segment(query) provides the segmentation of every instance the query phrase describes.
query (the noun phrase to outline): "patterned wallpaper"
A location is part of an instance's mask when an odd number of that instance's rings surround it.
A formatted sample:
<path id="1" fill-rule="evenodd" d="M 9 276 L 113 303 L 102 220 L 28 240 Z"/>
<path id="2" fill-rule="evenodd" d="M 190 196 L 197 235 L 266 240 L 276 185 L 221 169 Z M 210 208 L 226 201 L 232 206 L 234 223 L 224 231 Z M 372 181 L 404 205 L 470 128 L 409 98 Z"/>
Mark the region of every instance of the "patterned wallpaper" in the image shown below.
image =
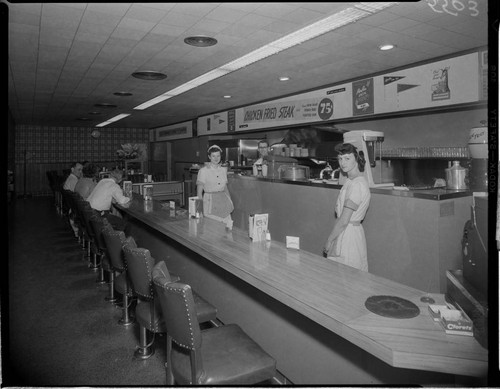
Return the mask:
<path id="1" fill-rule="evenodd" d="M 93 162 L 117 161 L 116 152 L 124 143 L 149 143 L 149 130 L 136 128 L 107 128 L 99 129 L 101 136 L 96 139 L 90 136 L 94 128 L 82 127 L 52 127 L 40 126 L 18 125 L 15 129 L 15 158 L 16 164 L 23 163 L 25 149 L 29 163 L 54 163 L 61 162 L 68 163 L 87 160 Z"/>

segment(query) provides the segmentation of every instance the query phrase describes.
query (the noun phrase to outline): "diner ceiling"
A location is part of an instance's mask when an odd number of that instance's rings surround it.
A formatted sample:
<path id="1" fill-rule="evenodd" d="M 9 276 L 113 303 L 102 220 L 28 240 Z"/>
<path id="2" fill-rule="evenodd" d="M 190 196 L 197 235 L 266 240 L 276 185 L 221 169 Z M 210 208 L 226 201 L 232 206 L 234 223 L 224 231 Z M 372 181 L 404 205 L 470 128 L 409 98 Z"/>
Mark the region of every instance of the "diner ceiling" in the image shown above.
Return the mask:
<path id="1" fill-rule="evenodd" d="M 108 126 L 126 128 L 153 128 L 190 120 L 200 116 L 341 82 L 411 64 L 486 46 L 488 30 L 487 0 L 457 0 L 445 10 L 441 1 L 403 2 L 284 51 L 141 111 L 135 107 L 165 92 L 307 25 L 359 3 L 322 2 L 194 3 L 13 3 L 2 1 L 8 7 L 8 104 L 16 125 L 91 127 L 119 114 L 128 113 L 132 115 Z M 203 35 L 215 38 L 219 43 L 210 47 L 194 47 L 184 43 L 185 37 Z M 138 71 L 160 71 L 168 77 L 158 81 L 136 79 L 131 74 Z M 382 53 L 377 47 L 384 43 L 396 44 L 396 48 Z M 115 108 L 98 108 L 95 104 L 113 104 Z M 114 92 L 130 92 L 133 96 L 119 97 Z M 290 76 L 289 82 L 279 82 L 278 76 Z"/>

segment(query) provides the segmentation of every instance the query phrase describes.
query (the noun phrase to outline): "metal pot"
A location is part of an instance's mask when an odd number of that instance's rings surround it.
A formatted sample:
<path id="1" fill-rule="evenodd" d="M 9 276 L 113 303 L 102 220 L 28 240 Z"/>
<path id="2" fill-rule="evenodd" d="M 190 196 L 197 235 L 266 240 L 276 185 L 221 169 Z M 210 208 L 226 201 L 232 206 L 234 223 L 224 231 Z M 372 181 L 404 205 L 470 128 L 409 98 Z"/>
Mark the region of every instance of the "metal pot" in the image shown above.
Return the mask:
<path id="1" fill-rule="evenodd" d="M 445 169 L 447 189 L 462 190 L 468 189 L 467 183 L 468 179 L 468 169 L 461 166 L 459 161 L 453 161 L 453 165 L 449 168 Z"/>
<path id="2" fill-rule="evenodd" d="M 297 165 L 281 165 L 278 170 L 280 179 L 296 181 L 299 180 L 305 180 L 309 179 L 309 167 L 305 166 Z"/>

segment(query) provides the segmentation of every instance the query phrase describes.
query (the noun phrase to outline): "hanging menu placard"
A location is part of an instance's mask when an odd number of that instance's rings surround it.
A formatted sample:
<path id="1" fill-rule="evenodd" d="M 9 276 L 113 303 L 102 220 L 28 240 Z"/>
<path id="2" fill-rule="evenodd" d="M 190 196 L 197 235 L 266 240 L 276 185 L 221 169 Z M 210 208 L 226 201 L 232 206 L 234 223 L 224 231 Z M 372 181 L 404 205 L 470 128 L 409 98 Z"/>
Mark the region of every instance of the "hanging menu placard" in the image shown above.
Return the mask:
<path id="1" fill-rule="evenodd" d="M 349 102 L 351 98 L 351 86 L 348 84 L 331 87 L 281 99 L 261 104 L 253 105 L 241 108 L 235 110 L 236 127 L 236 131 L 245 131 L 273 127 L 291 125 L 329 120 L 352 116 L 352 109 Z"/>

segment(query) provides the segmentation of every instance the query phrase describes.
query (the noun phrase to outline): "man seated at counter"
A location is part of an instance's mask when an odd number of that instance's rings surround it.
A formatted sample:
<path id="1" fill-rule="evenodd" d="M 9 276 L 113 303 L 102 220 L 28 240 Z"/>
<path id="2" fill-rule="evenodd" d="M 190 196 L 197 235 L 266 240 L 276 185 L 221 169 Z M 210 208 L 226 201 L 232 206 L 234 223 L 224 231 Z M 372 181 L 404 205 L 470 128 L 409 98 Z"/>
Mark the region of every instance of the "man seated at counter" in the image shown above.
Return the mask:
<path id="1" fill-rule="evenodd" d="M 126 235 L 129 235 L 129 226 L 124 219 L 117 215 L 112 214 L 112 210 L 111 207 L 113 202 L 123 205 L 128 203 L 131 199 L 123 195 L 123 191 L 119 184 L 122 180 L 123 176 L 123 172 L 117 168 L 109 172 L 109 177 L 101 179 L 89 196 L 87 200 L 92 208 L 100 212 L 102 216 L 107 219 L 114 229 L 124 231 Z"/>
<path id="2" fill-rule="evenodd" d="M 69 175 L 66 179 L 63 185 L 63 189 L 68 190 L 73 192 L 75 191 L 75 187 L 77 183 L 82 175 L 82 164 L 78 162 L 74 162 L 71 166 L 71 171 Z M 79 236 L 78 235 L 78 228 L 74 222 L 74 216 L 72 213 L 71 208 L 69 211 L 69 219 L 70 225 L 74 232 L 75 237 Z"/>
<path id="3" fill-rule="evenodd" d="M 331 233 L 324 248 L 324 253 L 327 258 L 356 268 L 364 271 L 368 271 L 367 251 L 365 235 L 361 224 L 366 214 L 370 201 L 371 196 L 368 183 L 363 174 L 366 161 L 365 160 L 363 151 L 358 151 L 352 144 L 346 143 L 338 147 L 338 157 L 340 168 L 343 172 L 347 174 L 347 180 L 344 184 L 338 196 L 335 208 L 336 220 Z"/>
<path id="4" fill-rule="evenodd" d="M 99 173 L 99 168 L 95 165 L 89 163 L 82 168 L 83 177 L 80 178 L 75 186 L 74 191 L 80 194 L 84 200 L 86 200 L 97 184 Z"/>
<path id="5" fill-rule="evenodd" d="M 63 186 L 63 189 L 68 190 L 74 192 L 74 189 L 78 181 L 82 175 L 82 168 L 83 168 L 82 164 L 78 162 L 74 162 L 71 167 L 71 171 L 69 175 L 66 179 Z"/>
<path id="6" fill-rule="evenodd" d="M 232 228 L 232 223 L 231 213 L 234 209 L 233 203 L 230 196 L 227 186 L 228 181 L 227 176 L 227 168 L 221 166 L 221 159 L 222 149 L 216 145 L 212 145 L 207 151 L 209 162 L 199 170 L 197 178 L 197 195 L 199 199 L 203 199 L 203 215 L 212 219 L 226 223 L 228 227 Z"/>

